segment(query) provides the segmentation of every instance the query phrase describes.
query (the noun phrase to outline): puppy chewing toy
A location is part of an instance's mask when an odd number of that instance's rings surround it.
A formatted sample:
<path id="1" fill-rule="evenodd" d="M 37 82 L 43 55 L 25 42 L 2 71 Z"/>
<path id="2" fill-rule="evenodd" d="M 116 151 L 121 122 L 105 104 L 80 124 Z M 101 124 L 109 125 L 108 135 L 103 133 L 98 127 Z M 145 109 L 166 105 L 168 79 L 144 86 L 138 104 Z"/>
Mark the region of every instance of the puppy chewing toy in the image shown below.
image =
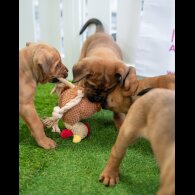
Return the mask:
<path id="1" fill-rule="evenodd" d="M 59 78 L 60 82 L 56 84 L 54 88 L 52 89 L 51 94 L 55 93 L 56 92 L 58 94 L 59 98 L 59 106 L 54 107 L 52 114 L 52 117 L 48 117 L 42 120 L 44 126 L 50 128 L 52 127 L 52 132 L 56 132 L 61 133 L 61 137 L 63 138 L 67 138 L 71 136 L 73 136 L 73 142 L 76 143 L 80 142 L 83 139 L 88 135 L 90 130 L 89 126 L 84 124 L 85 123 L 79 122 L 83 119 L 90 117 L 97 112 L 101 110 L 101 107 L 99 103 L 93 103 L 89 101 L 85 96 L 84 98 L 84 88 L 75 85 L 63 78 Z M 64 124 L 67 129 L 61 132 L 58 126 L 58 122 L 61 118 L 62 119 L 64 123 Z"/>

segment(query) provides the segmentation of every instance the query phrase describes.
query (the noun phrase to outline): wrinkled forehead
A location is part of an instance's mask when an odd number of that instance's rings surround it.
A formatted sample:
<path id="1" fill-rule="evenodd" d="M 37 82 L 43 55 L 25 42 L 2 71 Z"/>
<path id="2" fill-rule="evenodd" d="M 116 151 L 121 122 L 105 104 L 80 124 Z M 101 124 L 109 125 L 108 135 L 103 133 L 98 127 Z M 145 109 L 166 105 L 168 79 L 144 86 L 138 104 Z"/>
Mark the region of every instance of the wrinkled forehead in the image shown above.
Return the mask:
<path id="1" fill-rule="evenodd" d="M 46 52 L 49 60 L 54 63 L 58 63 L 61 62 L 61 57 L 58 51 L 56 51 L 58 50 L 54 48 L 50 48 L 47 53 L 47 50 Z"/>
<path id="2" fill-rule="evenodd" d="M 62 59 L 61 58 L 60 54 L 57 49 L 56 49 L 53 47 L 51 47 L 49 51 L 51 58 L 53 58 L 54 61 L 58 61 Z"/>
<path id="3" fill-rule="evenodd" d="M 61 58 L 60 54 L 58 50 L 56 48 L 52 47 L 53 51 L 54 49 L 54 54 L 57 58 Z"/>
<path id="4" fill-rule="evenodd" d="M 56 59 L 60 59 L 61 58 L 60 54 L 57 49 L 49 45 L 45 44 L 39 44 L 38 47 L 38 49 L 42 49 L 40 50 L 44 51 L 44 53 L 51 57 L 55 58 Z"/>
<path id="5" fill-rule="evenodd" d="M 116 80 L 115 82 L 114 77 L 112 79 L 112 76 L 109 76 L 109 75 L 96 72 L 97 73 L 95 73 L 89 77 L 91 78 L 86 80 L 88 81 L 87 82 L 92 85 L 97 86 L 99 86 L 107 88 L 113 85 L 114 84 L 116 84 Z"/>

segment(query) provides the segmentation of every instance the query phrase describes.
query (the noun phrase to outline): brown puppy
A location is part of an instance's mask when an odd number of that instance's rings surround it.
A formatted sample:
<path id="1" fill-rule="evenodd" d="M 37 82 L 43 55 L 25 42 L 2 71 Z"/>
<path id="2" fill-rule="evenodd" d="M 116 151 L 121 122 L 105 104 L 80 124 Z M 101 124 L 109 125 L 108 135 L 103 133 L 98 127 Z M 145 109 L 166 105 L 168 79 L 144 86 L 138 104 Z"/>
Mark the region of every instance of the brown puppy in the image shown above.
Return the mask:
<path id="1" fill-rule="evenodd" d="M 129 67 L 129 72 L 124 82 L 123 86 L 117 86 L 107 97 L 107 99 L 102 105 L 103 108 L 108 109 L 114 112 L 127 113 L 128 110 L 132 103 L 132 97 L 137 95 L 143 90 L 149 88 L 158 88 L 175 89 L 175 74 L 157 76 L 155 77 L 150 77 L 139 80 L 137 79 L 135 69 L 134 67 Z"/>
<path id="2" fill-rule="evenodd" d="M 133 96 L 137 94 L 140 91 L 146 88 L 160 88 L 175 89 L 175 74 L 171 74 L 158 76 L 154 77 L 150 77 L 140 80 L 138 80 L 136 75 L 136 71 L 134 67 L 129 67 L 129 72 L 126 78 L 123 86 L 124 86 L 125 93 L 131 96 Z"/>
<path id="3" fill-rule="evenodd" d="M 79 33 L 82 34 L 89 25 L 94 24 L 96 25 L 96 32 L 92 35 L 88 37 L 84 44 L 79 58 L 78 63 L 73 66 L 73 78 L 74 82 L 81 81 L 83 86 L 85 89 L 85 94 L 88 99 L 92 102 L 101 102 L 105 101 L 107 94 L 112 90 L 119 84 L 122 84 L 129 70 L 127 66 L 123 63 L 123 59 L 121 50 L 117 44 L 114 41 L 112 37 L 104 32 L 104 28 L 101 22 L 97 19 L 93 18 L 93 19 L 88 20 Z M 115 114 L 115 119 L 120 121 L 120 116 Z"/>
<path id="4" fill-rule="evenodd" d="M 175 92 L 171 90 L 165 89 L 154 89 L 149 92 L 135 101 L 129 110 L 124 122 L 121 127 L 116 141 L 112 149 L 109 160 L 106 166 L 100 176 L 100 181 L 107 185 L 114 186 L 119 180 L 119 167 L 122 160 L 129 145 L 133 143 L 138 137 L 143 137 L 149 140 L 158 163 L 160 167 L 160 188 L 157 194 L 160 195 L 175 195 Z M 133 101 L 136 99 L 132 99 Z"/>
<path id="5" fill-rule="evenodd" d="M 122 58 L 122 53 L 118 45 L 114 41 L 112 37 L 104 32 L 104 28 L 102 24 L 99 20 L 95 19 L 89 19 L 86 23 L 81 30 L 80 34 L 91 24 L 96 24 L 96 32 L 85 40 L 78 62 L 78 63 L 73 66 L 73 77 L 75 83 L 83 79 L 82 83 L 85 85 L 85 93 L 88 99 L 93 102 L 100 102 L 105 99 L 109 91 L 115 87 L 118 83 L 122 84 L 129 70 L 127 66 L 123 63 Z"/>
<path id="6" fill-rule="evenodd" d="M 62 77 L 67 77 L 67 73 L 68 71 L 66 67 L 62 64 L 60 55 L 58 51 L 54 48 L 46 44 L 38 43 L 27 43 L 25 48 L 22 48 L 19 52 L 19 112 L 21 116 L 28 126 L 30 130 L 32 135 L 35 139 L 37 141 L 38 145 L 46 149 L 54 148 L 56 145 L 54 141 L 46 136 L 45 134 L 43 125 L 36 112 L 34 104 L 34 98 L 36 87 L 39 82 L 43 84 L 47 82 L 51 82 L 55 81 L 55 78 Z"/>

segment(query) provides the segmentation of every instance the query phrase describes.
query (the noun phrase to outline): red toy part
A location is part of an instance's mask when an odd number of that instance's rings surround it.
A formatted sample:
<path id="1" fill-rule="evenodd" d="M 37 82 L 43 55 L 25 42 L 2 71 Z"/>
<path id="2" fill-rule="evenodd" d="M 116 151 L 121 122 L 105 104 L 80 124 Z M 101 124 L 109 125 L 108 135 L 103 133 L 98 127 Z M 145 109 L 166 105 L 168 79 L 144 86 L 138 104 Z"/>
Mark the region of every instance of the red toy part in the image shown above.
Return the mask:
<path id="1" fill-rule="evenodd" d="M 65 130 L 62 130 L 60 134 L 61 138 L 65 139 L 70 137 L 74 135 L 73 134 L 72 131 L 68 129 L 63 129 Z M 90 133 L 90 128 L 89 124 L 85 123 L 85 125 L 87 126 L 88 132 L 88 134 L 87 137 Z"/>
<path id="2" fill-rule="evenodd" d="M 65 139 L 70 137 L 74 135 L 73 134 L 71 130 L 65 129 L 63 130 L 62 130 L 60 134 L 61 138 Z"/>
<path id="3" fill-rule="evenodd" d="M 88 134 L 87 137 L 90 133 L 90 127 L 88 123 L 83 123 L 87 126 L 88 130 Z"/>

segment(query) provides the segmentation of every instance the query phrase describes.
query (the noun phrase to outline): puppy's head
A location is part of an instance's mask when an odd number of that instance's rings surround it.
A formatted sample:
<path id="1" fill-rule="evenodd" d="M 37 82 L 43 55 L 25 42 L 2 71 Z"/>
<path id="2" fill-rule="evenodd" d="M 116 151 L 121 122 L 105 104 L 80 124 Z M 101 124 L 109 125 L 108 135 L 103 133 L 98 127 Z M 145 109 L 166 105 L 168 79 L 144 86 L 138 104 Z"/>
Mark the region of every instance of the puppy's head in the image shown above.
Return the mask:
<path id="1" fill-rule="evenodd" d="M 134 67 L 130 66 L 129 69 L 129 71 L 124 81 L 122 86 L 123 88 L 123 94 L 126 96 L 134 96 L 136 91 L 138 87 L 138 80 L 136 74 L 136 69 Z"/>
<path id="2" fill-rule="evenodd" d="M 135 101 L 140 97 L 152 89 L 153 88 L 147 88 L 140 91 L 136 94 L 135 93 L 136 89 L 137 90 L 138 85 L 136 75 L 135 68 L 131 67 L 129 67 L 129 70 L 128 74 L 125 79 L 122 86 L 117 86 L 107 97 L 106 101 L 103 103 L 102 104 L 102 108 L 108 109 L 115 112 L 122 113 L 127 113 L 129 109 L 133 103 Z"/>
<path id="3" fill-rule="evenodd" d="M 123 82 L 129 70 L 127 66 L 121 61 L 111 60 L 107 59 L 95 58 L 90 57 L 82 60 L 77 64 L 73 66 L 73 77 L 74 83 L 78 82 L 82 80 L 82 84 L 85 89 L 85 94 L 88 99 L 92 102 L 104 102 L 106 99 L 108 94 L 118 85 L 123 85 Z"/>
<path id="4" fill-rule="evenodd" d="M 62 77 L 65 78 L 68 76 L 68 70 L 64 64 L 62 63 L 60 55 L 58 51 L 54 48 L 49 45 L 41 43 L 27 43 L 26 46 L 33 51 L 33 62 L 34 66 L 36 66 L 38 70 L 37 74 L 38 76 L 38 81 L 42 83 L 51 82 L 55 82 L 59 81 L 56 79 Z"/>
<path id="5" fill-rule="evenodd" d="M 124 89 L 124 87 L 117 86 L 108 96 L 106 101 L 102 104 L 102 108 L 108 109 L 115 112 L 120 113 L 127 113 L 132 104 L 139 98 L 151 90 L 153 88 L 147 88 L 140 91 L 137 95 L 131 96 L 126 95 L 126 93 Z"/>

